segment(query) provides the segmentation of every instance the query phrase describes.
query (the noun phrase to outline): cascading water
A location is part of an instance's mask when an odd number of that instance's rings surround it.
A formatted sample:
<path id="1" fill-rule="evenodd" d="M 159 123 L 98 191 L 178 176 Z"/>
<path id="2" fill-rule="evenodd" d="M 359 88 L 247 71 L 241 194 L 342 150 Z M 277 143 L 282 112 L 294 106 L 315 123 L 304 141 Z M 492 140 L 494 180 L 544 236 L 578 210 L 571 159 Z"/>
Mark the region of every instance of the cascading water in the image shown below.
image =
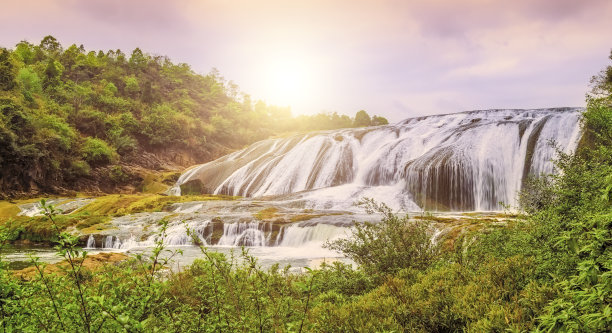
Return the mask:
<path id="1" fill-rule="evenodd" d="M 162 237 L 165 246 L 175 246 L 194 245 L 193 236 L 199 238 L 199 243 L 206 246 L 236 247 L 240 246 L 255 247 L 269 246 L 292 247 L 300 247 L 312 243 L 321 245 L 328 240 L 343 236 L 350 224 L 346 222 L 333 223 L 301 222 L 282 225 L 269 222 L 254 221 L 250 222 L 215 223 L 209 220 L 198 220 L 187 223 L 177 221 L 169 225 Z M 126 250 L 139 247 L 152 247 L 160 235 L 155 231 L 154 233 L 140 241 L 132 234 L 120 236 L 116 235 L 107 235 L 100 238 L 99 246 L 96 246 L 96 238 L 92 234 L 87 238 L 86 249 L 121 249 Z M 220 238 L 217 231 L 221 231 Z"/>
<path id="2" fill-rule="evenodd" d="M 187 257 L 180 259 L 186 264 L 202 255 L 197 248 L 189 246 L 198 243 L 227 254 L 237 247 L 245 246 L 263 262 L 307 266 L 325 259 L 342 260 L 342 255 L 324 247 L 324 242 L 349 235 L 353 223 L 376 222 L 377 218 L 366 215 L 353 202 L 366 196 L 408 213 L 417 220 L 424 210 L 483 211 L 499 210 L 501 202 L 516 207 L 516 195 L 529 175 L 554 173 L 552 160 L 558 149 L 568 153 L 574 150 L 580 137 L 579 121 L 580 109 L 565 108 L 540 110 L 488 110 L 408 119 L 395 125 L 321 132 L 263 141 L 209 163 L 193 167 L 181 176 L 169 194 L 179 195 L 184 191 L 235 195 L 247 197 L 239 200 L 208 200 L 176 203 L 160 212 L 146 212 L 113 217 L 103 229 L 82 239 L 88 249 L 106 251 L 126 250 L 146 252 L 158 244 L 160 234 L 165 246 L 183 246 Z M 487 223 L 494 223 L 497 214 L 493 212 L 471 213 L 435 212 L 444 222 L 432 222 L 432 241 L 437 241 L 447 233 L 459 231 L 475 216 L 485 216 Z M 49 201 L 68 214 L 85 206 L 96 199 L 56 199 Z M 40 214 L 40 205 L 35 203 L 21 205 L 22 215 L 33 216 Z"/>
<path id="3" fill-rule="evenodd" d="M 491 110 L 412 118 L 394 125 L 323 132 L 262 141 L 211 162 L 193 168 L 181 176 L 170 193 L 180 195 L 181 188 L 209 193 L 256 197 L 291 194 L 301 192 L 300 198 L 318 208 L 345 208 L 361 197 L 370 197 L 405 210 L 419 210 L 423 209 L 465 211 L 478 210 L 500 210 L 500 203 L 516 205 L 516 196 L 527 176 L 553 172 L 553 160 L 557 148 L 567 152 L 573 152 L 580 136 L 579 121 L 580 108 L 558 108 L 533 110 Z"/>
<path id="4" fill-rule="evenodd" d="M 579 123 L 580 109 L 565 108 L 540 110 L 488 110 L 409 119 L 394 125 L 321 132 L 263 141 L 209 163 L 194 167 L 183 174 L 169 194 L 200 192 L 243 196 L 247 198 L 229 201 L 196 201 L 173 204 L 167 211 L 142 213 L 116 217 L 111 220 L 112 228 L 87 238 L 87 247 L 129 250 L 155 246 L 164 221 L 168 222 L 163 239 L 166 246 L 194 245 L 194 235 L 199 243 L 219 251 L 227 251 L 240 246 L 247 247 L 273 263 L 293 258 L 286 263 L 342 256 L 322 246 L 327 241 L 347 236 L 354 223 L 377 220 L 353 205 L 358 198 L 369 197 L 416 216 L 424 210 L 459 211 L 488 211 L 500 209 L 500 202 L 515 206 L 516 195 L 529 175 L 554 172 L 552 160 L 557 150 L 573 152 L 580 137 Z M 443 225 L 433 234 L 432 241 L 438 241 L 447 225 Z M 273 212 L 270 217 L 261 217 L 262 210 Z M 467 216 L 461 216 L 457 221 L 466 220 Z"/>

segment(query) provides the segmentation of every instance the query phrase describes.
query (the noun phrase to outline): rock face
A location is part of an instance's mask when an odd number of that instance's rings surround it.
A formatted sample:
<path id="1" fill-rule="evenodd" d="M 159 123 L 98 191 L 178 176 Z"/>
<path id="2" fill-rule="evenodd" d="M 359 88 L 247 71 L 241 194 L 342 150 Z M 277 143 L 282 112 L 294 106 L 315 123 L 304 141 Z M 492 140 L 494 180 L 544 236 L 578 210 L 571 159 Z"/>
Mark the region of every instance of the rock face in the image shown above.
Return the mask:
<path id="1" fill-rule="evenodd" d="M 260 141 L 244 149 L 191 169 L 182 175 L 170 193 L 175 194 L 201 192 L 244 196 L 248 197 L 281 196 L 308 198 L 322 203 L 327 209 L 366 196 L 410 210 L 500 210 L 500 203 L 516 205 L 516 195 L 528 176 L 554 172 L 552 160 L 556 151 L 551 142 L 565 152 L 573 152 L 580 136 L 579 121 L 580 109 L 572 108 L 531 110 L 485 110 L 407 119 L 395 125 L 314 133 L 286 138 Z"/>

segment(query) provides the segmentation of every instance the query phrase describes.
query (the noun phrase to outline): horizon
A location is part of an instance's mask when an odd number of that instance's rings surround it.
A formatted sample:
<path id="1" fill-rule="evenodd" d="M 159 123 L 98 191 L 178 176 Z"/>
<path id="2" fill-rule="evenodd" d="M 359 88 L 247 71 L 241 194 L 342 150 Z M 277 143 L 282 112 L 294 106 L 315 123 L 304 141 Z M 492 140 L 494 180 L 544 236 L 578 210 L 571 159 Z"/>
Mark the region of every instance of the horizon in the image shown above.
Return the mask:
<path id="1" fill-rule="evenodd" d="M 575 2 L 571 1 L 519 1 L 512 4 L 472 0 L 459 3 L 442 1 L 405 4 L 394 1 L 376 2 L 313 1 L 288 4 L 277 1 L 267 1 L 261 4 L 240 1 L 229 4 L 216 1 L 197 2 L 188 0 L 169 3 L 154 1 L 47 1 L 35 2 L 27 0 L 8 3 L 0 17 L 0 45 L 11 49 L 22 39 L 37 44 L 45 35 L 54 35 L 63 46 L 83 44 L 87 50 L 122 49 L 126 54 L 137 47 L 148 53 L 168 56 L 173 62 L 188 63 L 196 73 L 205 74 L 216 68 L 226 79 L 234 82 L 253 99 L 280 106 L 290 106 L 294 115 L 330 112 L 351 115 L 362 109 L 395 122 L 412 117 L 491 109 L 531 109 L 561 107 L 584 107 L 590 78 L 606 64 L 610 52 L 609 33 L 612 29 L 612 3 L 604 1 Z M 12 28 L 21 24 L 26 17 L 28 22 L 18 37 Z"/>

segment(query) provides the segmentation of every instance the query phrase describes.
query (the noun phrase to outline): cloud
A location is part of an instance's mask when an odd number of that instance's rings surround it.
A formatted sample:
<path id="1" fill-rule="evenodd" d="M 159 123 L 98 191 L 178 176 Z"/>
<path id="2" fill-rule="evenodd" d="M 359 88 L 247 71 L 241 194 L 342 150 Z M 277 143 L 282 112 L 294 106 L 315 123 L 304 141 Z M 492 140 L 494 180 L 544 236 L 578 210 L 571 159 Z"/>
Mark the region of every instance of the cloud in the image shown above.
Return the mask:
<path id="1" fill-rule="evenodd" d="M 25 38 L 37 43 L 46 34 L 54 34 L 63 44 L 82 43 L 88 48 L 133 50 L 137 46 L 148 52 L 165 55 L 176 61 L 189 63 L 197 71 L 203 73 L 216 66 L 226 78 L 236 82 L 255 99 L 261 98 L 273 103 L 262 85 L 268 67 L 283 58 L 307 63 L 315 83 L 311 96 L 291 108 L 297 112 L 312 113 L 327 109 L 351 114 L 363 108 L 396 120 L 412 115 L 457 111 L 489 107 L 542 107 L 548 105 L 582 105 L 589 78 L 609 62 L 612 2 L 608 0 L 520 0 L 510 1 L 488 0 L 395 0 L 373 1 L 312 0 L 308 1 L 192 0 L 163 1 L 159 0 L 55 0 L 20 0 L 4 4 L 0 17 L 0 44 L 9 47 Z"/>
<path id="2" fill-rule="evenodd" d="M 127 27 L 133 29 L 175 29 L 179 28 L 184 29 L 190 27 L 187 17 L 180 6 L 181 1 L 139 0 L 132 0 L 128 1 L 120 0 L 90 0 L 84 1 L 72 0 L 66 2 L 66 10 L 71 11 L 80 16 L 82 15 L 91 20 L 102 22 L 107 25 Z"/>

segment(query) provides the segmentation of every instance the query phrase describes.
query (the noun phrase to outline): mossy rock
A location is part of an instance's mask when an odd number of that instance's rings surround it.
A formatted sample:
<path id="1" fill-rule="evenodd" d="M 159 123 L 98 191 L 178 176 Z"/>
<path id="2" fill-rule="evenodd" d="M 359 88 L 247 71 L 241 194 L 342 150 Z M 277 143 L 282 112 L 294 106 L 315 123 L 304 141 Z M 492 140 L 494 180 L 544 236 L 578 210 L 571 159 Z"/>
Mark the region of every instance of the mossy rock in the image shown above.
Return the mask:
<path id="1" fill-rule="evenodd" d="M 217 245 L 220 239 L 223 235 L 224 226 L 223 222 L 218 222 L 212 221 L 205 229 L 204 234 L 205 232 L 205 237 L 210 245 Z"/>
<path id="2" fill-rule="evenodd" d="M 205 190 L 205 187 L 201 180 L 197 179 L 194 179 L 180 185 L 181 193 L 181 195 L 197 195 L 206 193 L 209 192 Z"/>
<path id="3" fill-rule="evenodd" d="M 253 215 L 256 219 L 261 220 L 270 220 L 275 218 L 278 217 L 278 209 L 274 207 L 270 207 L 261 210 L 254 214 Z"/>

